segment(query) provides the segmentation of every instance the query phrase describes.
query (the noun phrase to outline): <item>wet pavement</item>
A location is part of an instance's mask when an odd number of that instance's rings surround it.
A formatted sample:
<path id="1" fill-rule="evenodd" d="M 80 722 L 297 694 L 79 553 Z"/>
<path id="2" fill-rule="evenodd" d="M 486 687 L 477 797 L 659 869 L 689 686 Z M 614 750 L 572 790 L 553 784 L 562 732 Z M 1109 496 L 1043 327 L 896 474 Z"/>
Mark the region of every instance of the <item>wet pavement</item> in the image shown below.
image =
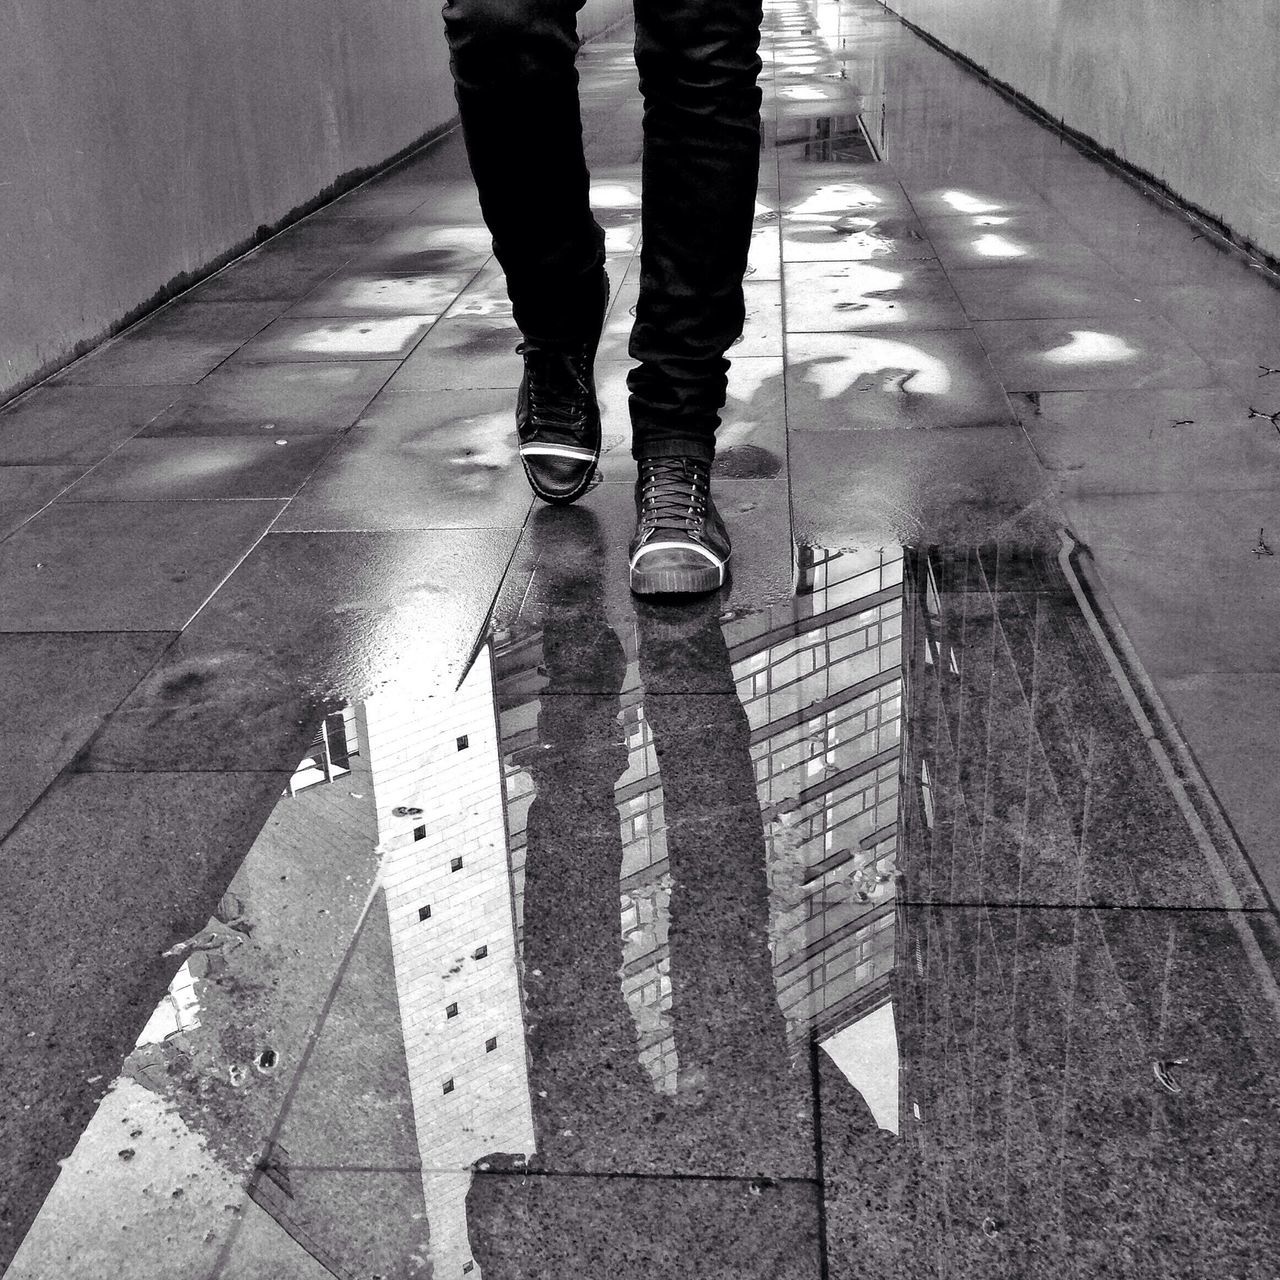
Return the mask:
<path id="1" fill-rule="evenodd" d="M 736 540 L 732 582 L 717 597 L 679 606 L 630 598 L 624 570 L 631 502 L 624 377 L 639 244 L 639 106 L 625 30 L 582 52 L 585 133 L 615 292 L 598 369 L 605 420 L 604 480 L 572 510 L 532 509 L 510 432 L 516 336 L 455 136 L 301 223 L 0 413 L 0 663 L 9 697 L 0 813 L 1 1263 L 9 1277 L 636 1277 L 1273 1277 L 1280 1238 L 1280 993 L 1277 603 L 1280 294 L 1261 272 L 1010 106 L 867 0 L 766 9 L 766 136 L 744 339 L 735 347 L 716 489 Z"/>

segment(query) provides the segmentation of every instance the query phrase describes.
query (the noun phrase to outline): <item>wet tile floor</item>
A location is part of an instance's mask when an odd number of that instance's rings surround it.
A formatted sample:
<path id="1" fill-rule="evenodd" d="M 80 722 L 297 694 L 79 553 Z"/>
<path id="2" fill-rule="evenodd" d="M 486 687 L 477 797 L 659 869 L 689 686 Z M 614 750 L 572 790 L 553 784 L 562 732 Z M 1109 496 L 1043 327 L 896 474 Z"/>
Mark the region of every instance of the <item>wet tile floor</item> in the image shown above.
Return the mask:
<path id="1" fill-rule="evenodd" d="M 746 335 L 737 350 L 717 472 L 736 540 L 734 580 L 720 596 L 682 607 L 630 599 L 623 574 L 630 502 L 624 381 L 638 242 L 639 108 L 625 30 L 582 52 L 585 133 L 616 295 L 599 369 L 607 445 L 602 483 L 574 510 L 531 509 L 509 432 L 516 337 L 455 136 L 328 207 L 0 413 L 0 665 L 7 691 L 0 897 L 0 1264 L 12 1278 L 706 1276 L 784 1277 L 1273 1277 L 1280 1238 L 1280 994 L 1277 596 L 1280 294 L 1259 272 L 1026 117 L 866 0 L 767 6 L 765 143 Z"/>

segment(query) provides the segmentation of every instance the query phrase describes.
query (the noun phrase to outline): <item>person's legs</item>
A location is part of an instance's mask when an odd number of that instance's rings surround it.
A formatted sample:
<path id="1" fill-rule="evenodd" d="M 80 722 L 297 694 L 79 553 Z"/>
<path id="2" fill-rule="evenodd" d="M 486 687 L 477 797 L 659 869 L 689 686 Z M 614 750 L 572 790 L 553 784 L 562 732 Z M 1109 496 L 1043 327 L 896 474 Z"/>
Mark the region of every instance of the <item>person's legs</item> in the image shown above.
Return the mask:
<path id="1" fill-rule="evenodd" d="M 526 337 L 545 343 L 570 343 L 590 336 L 604 258 L 603 233 L 591 213 L 578 98 L 576 17 L 583 0 L 448 0 L 443 11 L 463 135 L 485 222 L 493 236 L 494 252 L 505 273 L 517 326 Z"/>
<path id="2" fill-rule="evenodd" d="M 524 336 L 525 375 L 518 395 L 516 413 L 521 461 L 536 495 L 550 502 L 572 502 L 588 488 L 600 455 L 600 421 L 592 370 L 609 294 L 604 265 L 604 234 L 591 212 L 578 97 L 576 17 L 583 0 L 448 0 L 443 10 L 463 134 L 485 222 L 493 236 L 494 252 L 504 271 L 515 321 Z"/>
<path id="3" fill-rule="evenodd" d="M 715 433 L 726 394 L 727 350 L 741 333 L 744 319 L 743 289 L 758 177 L 760 138 L 759 42 L 762 11 L 759 0 L 635 0 L 637 62 L 644 101 L 643 203 L 640 295 L 628 352 L 639 364 L 628 376 L 634 457 L 638 460 L 637 528 L 629 550 L 630 587 L 639 594 L 700 593 L 723 586 L 730 552 L 729 537 L 709 495 Z"/>
<path id="4" fill-rule="evenodd" d="M 635 0 L 636 57 L 644 103 L 643 199 L 640 297 L 628 352 L 640 364 L 628 377 L 636 459 L 678 455 L 711 461 L 729 364 L 724 354 L 743 330 L 743 287 L 758 180 L 760 137 L 759 41 L 762 12 L 759 0 Z"/>

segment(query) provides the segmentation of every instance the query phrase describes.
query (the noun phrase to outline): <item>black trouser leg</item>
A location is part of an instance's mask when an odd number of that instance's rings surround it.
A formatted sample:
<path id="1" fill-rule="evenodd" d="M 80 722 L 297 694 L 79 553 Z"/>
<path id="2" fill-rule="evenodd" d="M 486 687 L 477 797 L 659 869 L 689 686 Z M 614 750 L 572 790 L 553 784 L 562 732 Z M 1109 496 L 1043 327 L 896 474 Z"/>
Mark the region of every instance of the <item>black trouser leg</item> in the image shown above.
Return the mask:
<path id="1" fill-rule="evenodd" d="M 516 324 L 525 335 L 550 344 L 590 338 L 599 318 L 605 235 L 592 216 L 589 201 L 589 177 L 583 153 L 576 59 L 579 43 L 575 22 L 583 0 L 448 0 L 443 10 L 463 133 L 485 223 L 493 236 L 494 252 L 506 276 Z"/>
<path id="2" fill-rule="evenodd" d="M 744 308 L 742 282 L 747 261 L 759 167 L 760 129 L 759 46 L 762 12 L 759 0 L 635 0 L 636 56 L 645 103 L 644 124 L 641 290 L 629 352 L 641 364 L 628 375 L 634 455 L 639 458 L 679 454 L 710 459 L 726 391 L 727 350 L 742 331 Z"/>

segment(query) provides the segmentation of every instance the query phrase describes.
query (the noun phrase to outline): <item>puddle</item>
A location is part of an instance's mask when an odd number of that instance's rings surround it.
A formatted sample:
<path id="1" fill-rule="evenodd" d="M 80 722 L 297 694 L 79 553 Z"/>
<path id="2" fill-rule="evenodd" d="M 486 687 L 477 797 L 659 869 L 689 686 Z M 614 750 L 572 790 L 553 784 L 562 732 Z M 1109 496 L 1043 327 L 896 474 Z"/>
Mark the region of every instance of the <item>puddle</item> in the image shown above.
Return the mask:
<path id="1" fill-rule="evenodd" d="M 862 1153 L 913 1170 L 902 1196 L 944 1193 L 928 1162 L 971 1150 L 943 1117 L 936 1001 L 969 999 L 959 975 L 985 962 L 999 988 L 949 1015 L 948 1052 L 989 1052 L 982 1019 L 1082 932 L 1108 930 L 1111 969 L 1054 977 L 1080 1060 L 1091 1074 L 1069 1087 L 1085 1148 L 1068 1152 L 1034 1145 L 1046 1178 L 1086 1176 L 1103 1113 L 1084 1106 L 1098 1088 L 1129 1090 L 1143 1107 L 1203 1105 L 1214 1079 L 1232 1105 L 1254 1104 L 1252 1142 L 1215 1157 L 1233 1178 L 1280 1136 L 1260 1071 L 1275 1083 L 1274 978 L 1239 959 L 1244 944 L 1224 925 L 1204 943 L 1194 913 L 1113 913 L 1114 905 L 1220 906 L 1203 854 L 1118 686 L 1067 557 L 1023 548 L 897 548 L 858 553 L 799 548 L 794 599 L 755 613 L 637 604 L 632 624 L 613 630 L 582 593 L 489 637 L 453 696 L 414 701 L 381 694 L 327 716 L 205 929 L 169 950 L 175 976 L 28 1233 L 10 1276 L 98 1275 L 127 1263 L 129 1277 L 250 1274 L 250 1262 L 287 1275 L 498 1275 L 493 1192 L 475 1181 L 534 1173 L 719 1177 L 812 1179 L 815 1088 L 822 1099 L 834 1239 Z M 1248 1027 L 1236 1048 L 1252 1064 L 1228 1087 L 1193 1027 L 1229 1007 Z M 1187 1201 L 1179 1218 L 1216 1210 L 1222 1190 L 1181 1168 L 1165 1171 Z M 1180 948 L 1215 957 L 1181 1008 L 1168 1010 Z M 982 1209 L 971 1226 L 990 1243 L 1020 1240 L 1019 1213 Z M 1182 1140 L 1208 1142 L 1229 1118 L 1222 1099 Z M 1068 1089 L 1056 1048 L 1035 1068 Z M 995 1087 L 1040 1097 L 1040 1086 L 1014 1074 Z M 1158 1213 L 1135 1231 L 1147 1247 L 1167 1225 Z M 1240 1214 L 1257 1198 L 1228 1177 Z M 941 943 L 975 912 L 972 936 Z"/>

